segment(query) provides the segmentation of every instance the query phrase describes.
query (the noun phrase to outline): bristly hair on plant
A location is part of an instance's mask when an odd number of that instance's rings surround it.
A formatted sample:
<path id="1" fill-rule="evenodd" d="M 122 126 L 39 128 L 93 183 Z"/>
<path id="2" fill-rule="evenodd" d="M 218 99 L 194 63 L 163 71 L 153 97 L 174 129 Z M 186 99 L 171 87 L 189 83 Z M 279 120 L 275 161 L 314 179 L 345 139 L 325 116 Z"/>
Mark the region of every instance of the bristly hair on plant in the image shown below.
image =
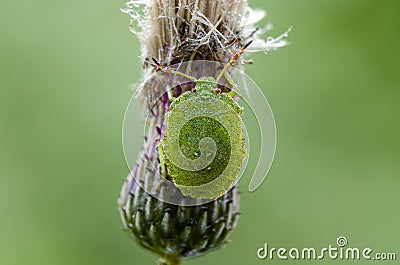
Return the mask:
<path id="1" fill-rule="evenodd" d="M 232 0 L 228 1 L 220 0 L 209 1 L 205 0 L 132 0 L 126 3 L 122 11 L 130 16 L 130 29 L 138 38 L 142 46 L 141 51 L 141 56 L 144 68 L 150 71 L 144 71 L 143 80 L 139 87 L 146 96 L 152 93 L 151 88 L 144 86 L 153 71 L 150 62 L 153 57 L 157 59 L 166 66 L 197 59 L 215 61 L 224 63 L 239 49 L 250 40 L 254 40 L 252 44 L 246 51 L 251 52 L 268 52 L 276 50 L 289 44 L 286 38 L 291 28 L 277 37 L 266 36 L 269 31 L 273 29 L 273 24 L 268 24 L 261 28 L 255 25 L 266 16 L 266 11 L 259 9 L 253 9 L 248 6 L 247 0 Z M 241 64 L 245 63 L 245 55 L 236 63 Z"/>
<path id="2" fill-rule="evenodd" d="M 182 259 L 199 256 L 222 247 L 228 242 L 228 237 L 237 224 L 239 213 L 239 194 L 237 184 L 220 197 L 207 203 L 191 206 L 175 205 L 162 200 L 168 195 L 168 191 L 154 168 L 161 168 L 158 148 L 158 144 L 162 135 L 165 116 L 171 103 L 168 97 L 158 97 L 166 93 L 167 81 L 156 74 L 156 70 L 152 65 L 154 59 L 165 67 L 195 60 L 204 60 L 225 63 L 239 50 L 252 40 L 246 52 L 269 52 L 288 45 L 287 37 L 290 29 L 277 37 L 264 36 L 272 29 L 271 23 L 260 29 L 255 25 L 264 18 L 265 14 L 263 10 L 249 8 L 246 0 L 130 0 L 122 10 L 131 17 L 130 27 L 141 43 L 141 58 L 143 66 L 143 76 L 138 88 L 146 110 L 152 114 L 147 122 L 148 129 L 145 138 L 145 144 L 123 185 L 118 201 L 119 208 L 124 230 L 136 240 L 138 244 L 160 256 L 159 264 L 179 265 Z M 160 197 L 156 198 L 143 189 L 150 186 L 157 187 Z M 247 64 L 245 54 L 238 60 L 233 62 L 233 66 Z M 175 97 L 180 96 L 181 90 Z"/>

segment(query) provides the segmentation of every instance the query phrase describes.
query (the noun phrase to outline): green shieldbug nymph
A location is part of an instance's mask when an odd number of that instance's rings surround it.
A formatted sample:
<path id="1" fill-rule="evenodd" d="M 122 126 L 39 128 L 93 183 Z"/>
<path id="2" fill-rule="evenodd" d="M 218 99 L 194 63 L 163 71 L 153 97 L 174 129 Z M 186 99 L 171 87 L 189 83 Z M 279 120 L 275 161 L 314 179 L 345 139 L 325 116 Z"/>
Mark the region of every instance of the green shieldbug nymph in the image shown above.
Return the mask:
<path id="1" fill-rule="evenodd" d="M 182 76 L 191 80 L 195 83 L 195 87 L 190 91 L 185 92 L 173 100 L 168 111 L 165 115 L 165 130 L 159 145 L 162 176 L 171 180 L 181 190 L 182 194 L 194 198 L 205 198 L 212 199 L 220 196 L 230 189 L 237 179 L 245 161 L 246 155 L 245 139 L 243 129 L 243 122 L 240 116 L 243 110 L 228 93 L 224 93 L 217 85 L 219 80 L 227 70 L 230 65 L 238 58 L 251 43 L 250 41 L 237 53 L 228 62 L 216 79 L 212 77 L 202 77 L 198 79 L 185 74 L 162 66 L 154 58 L 153 60 L 157 68 L 165 72 Z"/>

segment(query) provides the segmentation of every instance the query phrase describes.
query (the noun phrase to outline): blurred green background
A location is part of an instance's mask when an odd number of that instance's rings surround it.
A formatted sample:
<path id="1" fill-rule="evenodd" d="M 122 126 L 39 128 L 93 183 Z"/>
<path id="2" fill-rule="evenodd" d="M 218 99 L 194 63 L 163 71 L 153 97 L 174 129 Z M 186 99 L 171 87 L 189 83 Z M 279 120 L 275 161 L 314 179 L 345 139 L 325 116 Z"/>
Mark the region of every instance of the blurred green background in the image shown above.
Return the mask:
<path id="1" fill-rule="evenodd" d="M 263 89 L 273 109 L 277 124 L 278 140 L 275 161 L 266 181 L 255 193 L 246 192 L 247 181 L 242 184 L 241 216 L 239 225 L 231 237 L 233 243 L 224 249 L 184 263 L 191 264 L 308 264 L 309 261 L 258 260 L 256 250 L 266 242 L 274 247 L 325 247 L 334 243 L 339 235 L 346 236 L 351 247 L 370 247 L 377 251 L 399 252 L 400 150 L 400 79 L 399 74 L 400 2 L 395 0 L 305 0 L 250 0 L 250 6 L 264 8 L 269 12 L 265 22 L 274 22 L 273 36 L 293 26 L 290 36 L 291 46 L 274 53 L 252 55 L 255 64 L 247 67 L 248 73 Z M 123 179 L 128 173 L 121 147 L 121 130 L 124 111 L 132 93 L 129 85 L 138 82 L 140 75 L 139 44 L 128 28 L 128 17 L 119 11 L 124 1 L 0 1 L 0 201 L 0 265 L 30 264 L 51 265 L 155 264 L 156 257 L 138 247 L 122 232 L 116 202 Z M 336 264 L 340 262 L 326 259 L 317 264 Z M 368 261 L 347 262 L 347 264 L 362 264 Z"/>

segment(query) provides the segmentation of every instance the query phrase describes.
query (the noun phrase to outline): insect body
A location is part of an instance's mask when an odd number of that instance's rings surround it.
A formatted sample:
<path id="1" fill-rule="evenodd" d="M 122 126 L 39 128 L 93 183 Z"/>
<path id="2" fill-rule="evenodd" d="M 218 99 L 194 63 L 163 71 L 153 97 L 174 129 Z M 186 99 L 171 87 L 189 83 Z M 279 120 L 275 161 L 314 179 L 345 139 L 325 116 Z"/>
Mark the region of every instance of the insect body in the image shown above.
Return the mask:
<path id="1" fill-rule="evenodd" d="M 188 78 L 195 82 L 195 88 L 191 91 L 185 92 L 171 102 L 169 111 L 165 114 L 165 131 L 159 146 L 162 171 L 163 177 L 171 179 L 184 195 L 196 198 L 215 198 L 220 196 L 230 189 L 235 182 L 245 161 L 246 155 L 245 140 L 243 130 L 243 123 L 240 115 L 243 110 L 230 95 L 221 91 L 217 85 L 219 79 L 233 61 L 239 56 L 235 55 L 217 78 L 209 77 L 204 77 L 197 79 L 182 73 L 162 67 L 158 62 L 154 60 L 157 67 L 165 72 L 177 74 Z M 241 53 L 245 50 L 242 48 Z"/>

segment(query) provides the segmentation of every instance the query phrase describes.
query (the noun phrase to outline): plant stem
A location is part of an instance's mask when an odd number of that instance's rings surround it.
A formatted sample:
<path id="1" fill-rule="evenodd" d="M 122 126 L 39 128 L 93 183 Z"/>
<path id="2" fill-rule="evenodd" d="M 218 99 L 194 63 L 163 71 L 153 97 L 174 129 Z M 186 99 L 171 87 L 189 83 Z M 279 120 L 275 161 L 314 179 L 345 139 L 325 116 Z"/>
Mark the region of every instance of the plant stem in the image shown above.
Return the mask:
<path id="1" fill-rule="evenodd" d="M 165 258 L 161 258 L 158 260 L 158 264 L 161 265 L 180 265 L 182 264 L 180 259 L 175 257 L 163 257 Z"/>

